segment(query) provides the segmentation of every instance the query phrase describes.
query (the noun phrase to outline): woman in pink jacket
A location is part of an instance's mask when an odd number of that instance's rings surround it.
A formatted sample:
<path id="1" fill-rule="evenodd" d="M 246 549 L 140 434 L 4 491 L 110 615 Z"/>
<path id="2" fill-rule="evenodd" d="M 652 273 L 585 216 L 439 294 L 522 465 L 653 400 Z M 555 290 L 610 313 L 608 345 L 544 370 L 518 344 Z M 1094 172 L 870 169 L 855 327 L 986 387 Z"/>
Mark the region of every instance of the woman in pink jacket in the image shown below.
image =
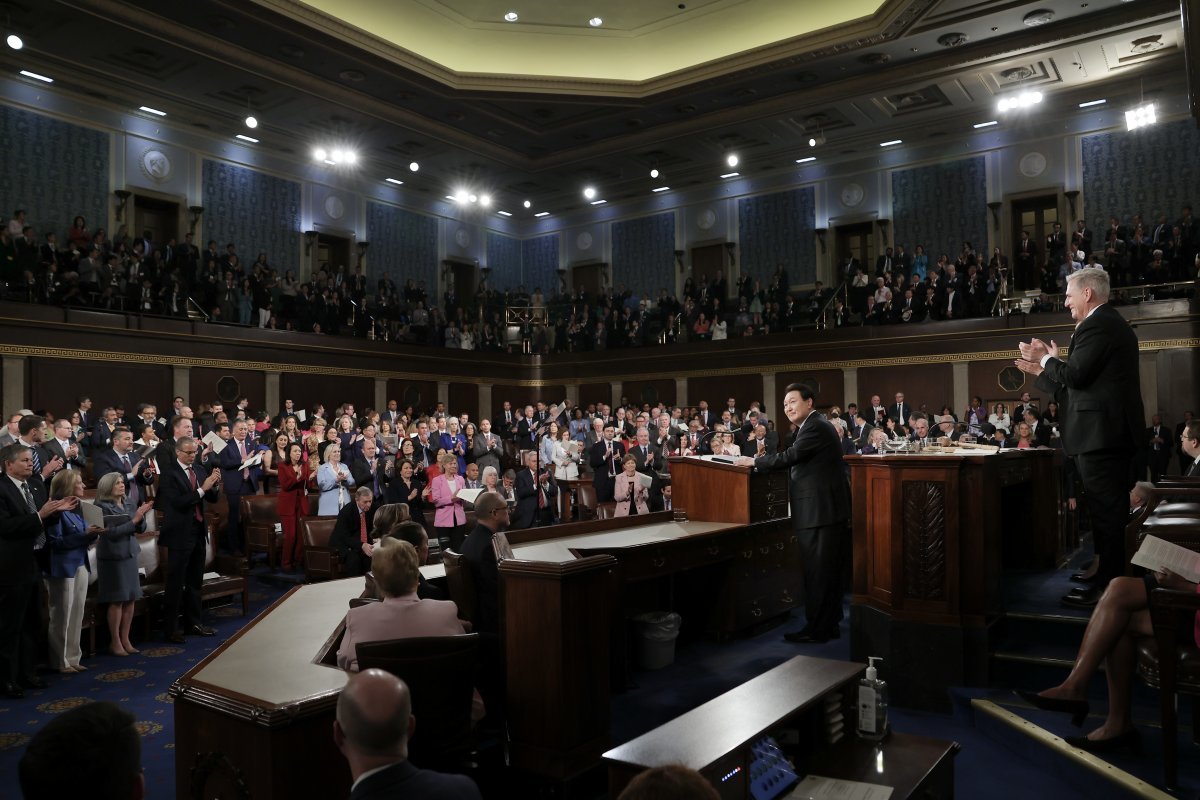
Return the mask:
<path id="1" fill-rule="evenodd" d="M 460 553 L 465 534 L 466 517 L 463 500 L 455 496 L 457 492 L 465 487 L 465 481 L 458 473 L 458 459 L 453 453 L 443 453 L 438 462 L 442 473 L 431 481 L 430 492 L 435 509 L 434 523 L 435 533 L 443 550 L 449 548 Z"/>

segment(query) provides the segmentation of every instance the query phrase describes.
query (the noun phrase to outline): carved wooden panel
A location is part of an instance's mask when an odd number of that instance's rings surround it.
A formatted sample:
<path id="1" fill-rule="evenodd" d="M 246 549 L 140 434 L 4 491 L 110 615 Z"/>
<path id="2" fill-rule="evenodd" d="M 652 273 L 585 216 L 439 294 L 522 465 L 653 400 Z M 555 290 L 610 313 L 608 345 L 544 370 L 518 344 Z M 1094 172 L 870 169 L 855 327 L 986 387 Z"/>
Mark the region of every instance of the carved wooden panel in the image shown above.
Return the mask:
<path id="1" fill-rule="evenodd" d="M 945 517 L 946 489 L 944 483 L 929 481 L 904 481 L 903 488 L 902 533 L 903 537 L 904 587 L 905 597 L 922 600 L 940 600 L 946 597 L 946 522 Z"/>

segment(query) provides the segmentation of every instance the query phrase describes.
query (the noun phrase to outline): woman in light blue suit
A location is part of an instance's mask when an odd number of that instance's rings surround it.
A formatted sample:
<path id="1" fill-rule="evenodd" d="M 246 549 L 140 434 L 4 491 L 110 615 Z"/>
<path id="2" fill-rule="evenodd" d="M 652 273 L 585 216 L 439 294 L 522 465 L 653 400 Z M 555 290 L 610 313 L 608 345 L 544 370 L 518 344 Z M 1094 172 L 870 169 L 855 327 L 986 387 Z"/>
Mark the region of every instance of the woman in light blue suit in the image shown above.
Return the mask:
<path id="1" fill-rule="evenodd" d="M 81 664 L 80 633 L 89 581 L 88 549 L 102 529 L 88 526 L 77 509 L 73 511 L 63 511 L 48 520 L 46 528 L 49 559 L 46 580 L 49 599 L 49 626 L 48 633 L 50 666 L 67 675 L 86 670 Z M 50 485 L 50 500 L 68 497 L 83 497 L 82 477 L 78 470 L 64 470 L 56 474 Z"/>
<path id="2" fill-rule="evenodd" d="M 318 504 L 318 516 L 336 516 L 342 507 L 353 501 L 353 494 L 349 489 L 356 485 L 348 467 L 341 463 L 341 444 L 333 441 L 325 449 L 324 460 L 317 472 L 317 485 L 321 492 Z"/>

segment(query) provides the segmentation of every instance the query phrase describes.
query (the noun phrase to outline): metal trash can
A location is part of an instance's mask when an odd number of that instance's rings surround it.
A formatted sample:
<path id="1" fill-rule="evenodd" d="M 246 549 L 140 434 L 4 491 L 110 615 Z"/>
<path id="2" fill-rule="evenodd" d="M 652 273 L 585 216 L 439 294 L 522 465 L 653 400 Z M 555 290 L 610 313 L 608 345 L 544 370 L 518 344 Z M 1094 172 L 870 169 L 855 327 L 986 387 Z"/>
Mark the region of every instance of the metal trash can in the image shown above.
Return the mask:
<path id="1" fill-rule="evenodd" d="M 674 663 L 675 643 L 680 630 L 681 618 L 679 614 L 672 612 L 650 612 L 633 616 L 637 629 L 636 663 L 639 669 L 648 670 L 660 669 Z"/>

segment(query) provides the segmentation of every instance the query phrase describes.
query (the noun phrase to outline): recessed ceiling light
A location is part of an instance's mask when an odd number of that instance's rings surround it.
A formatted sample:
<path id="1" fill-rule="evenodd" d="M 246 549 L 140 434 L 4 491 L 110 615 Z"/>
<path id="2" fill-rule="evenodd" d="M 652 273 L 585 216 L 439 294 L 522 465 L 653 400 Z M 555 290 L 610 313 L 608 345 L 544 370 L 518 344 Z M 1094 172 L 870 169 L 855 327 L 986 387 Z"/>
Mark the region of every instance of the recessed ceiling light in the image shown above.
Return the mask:
<path id="1" fill-rule="evenodd" d="M 795 163 L 799 164 L 811 162 L 816 160 L 816 156 L 811 156 L 803 158 L 796 159 Z"/>
<path id="2" fill-rule="evenodd" d="M 1078 108 L 1085 108 L 1099 105 L 1106 104 L 1107 100 L 1105 98 L 1096 100 L 1085 102 L 1078 104 Z"/>
<path id="3" fill-rule="evenodd" d="M 543 211 L 544 212 L 539 212 L 534 214 L 534 218 L 539 218 L 547 216 L 551 213 L 547 212 Z"/>
<path id="4" fill-rule="evenodd" d="M 600 27 L 603 23 L 603 19 L 597 16 L 592 18 L 588 20 L 590 27 Z"/>
<path id="5" fill-rule="evenodd" d="M 479 198 L 477 194 L 471 193 L 468 197 L 469 202 L 473 203 L 477 202 Z"/>
<path id="6" fill-rule="evenodd" d="M 526 209 L 530 209 L 532 204 L 530 200 L 524 200 L 523 203 L 523 207 Z"/>
<path id="7" fill-rule="evenodd" d="M 403 185 L 404 182 L 398 179 L 389 177 L 385 179 L 385 181 L 395 185 Z"/>
<path id="8" fill-rule="evenodd" d="M 886 147 L 901 144 L 903 140 L 896 139 L 898 140 L 892 140 L 880 143 L 879 147 Z"/>
<path id="9" fill-rule="evenodd" d="M 470 197 L 469 193 L 464 190 L 457 190 L 454 196 L 455 201 L 461 204 L 467 203 Z"/>
<path id="10" fill-rule="evenodd" d="M 998 124 L 999 121 L 993 120 L 975 124 L 974 123 L 973 128 L 978 129 L 994 126 Z"/>
<path id="11" fill-rule="evenodd" d="M 313 155 L 314 159 L 323 162 L 328 160 L 328 153 L 324 148 L 318 147 L 313 150 Z"/>
<path id="12" fill-rule="evenodd" d="M 1018 94 L 1000 99 L 997 105 L 998 110 L 1003 113 L 1012 110 L 1027 108 L 1040 103 L 1043 99 L 1042 93 L 1037 91 L 1023 91 Z"/>
<path id="13" fill-rule="evenodd" d="M 418 162 L 414 161 L 409 163 L 409 167 L 410 171 L 415 172 L 419 171 L 419 166 Z"/>
<path id="14" fill-rule="evenodd" d="M 19 50 L 23 48 L 23 40 L 16 34 L 10 34 L 7 38 L 7 43 L 10 48 L 15 50 Z"/>
<path id="15" fill-rule="evenodd" d="M 484 207 L 490 207 L 491 203 L 491 199 L 490 195 L 484 194 L 479 197 L 479 204 Z"/>
<path id="16" fill-rule="evenodd" d="M 597 205 L 606 204 L 608 201 L 604 199 L 598 199 L 600 200 L 595 200 L 590 203 L 590 204 L 594 206 Z"/>
<path id="17" fill-rule="evenodd" d="M 652 189 L 652 192 L 657 193 L 668 191 L 671 188 L 668 186 L 663 186 Z"/>
<path id="18" fill-rule="evenodd" d="M 453 195 L 447 195 L 446 194 L 445 199 L 452 201 L 457 202 L 457 198 Z"/>
<path id="19" fill-rule="evenodd" d="M 513 216 L 511 212 L 509 212 L 501 210 L 497 210 L 497 214 L 502 216 L 509 217 Z"/>
<path id="20" fill-rule="evenodd" d="M 740 173 L 735 171 L 718 176 L 722 179 L 727 179 L 733 177 L 739 176 Z"/>
<path id="21" fill-rule="evenodd" d="M 518 13 L 514 11 L 508 11 L 504 16 L 504 20 L 511 23 L 518 21 L 519 17 Z"/>
<path id="22" fill-rule="evenodd" d="M 726 159 L 726 163 L 727 163 L 729 167 L 736 167 L 739 162 L 739 157 L 735 154 L 729 154 Z"/>
<path id="23" fill-rule="evenodd" d="M 335 162 L 340 162 L 344 160 L 345 156 L 342 150 L 338 149 L 333 149 L 330 155 L 330 159 Z"/>
<path id="24" fill-rule="evenodd" d="M 253 129 L 257 128 L 258 124 L 258 120 L 252 115 L 248 115 L 244 120 L 246 127 Z"/>
<path id="25" fill-rule="evenodd" d="M 357 160 L 357 156 L 355 151 L 346 151 L 344 154 L 344 159 L 347 164 L 355 164 Z"/>
<path id="26" fill-rule="evenodd" d="M 659 177 L 660 171 L 656 168 L 652 168 L 649 173 L 651 178 L 655 178 Z"/>
<path id="27" fill-rule="evenodd" d="M 323 160 L 324 164 L 335 166 L 337 165 L 337 162 L 327 158 Z"/>
<path id="28" fill-rule="evenodd" d="M 584 188 L 583 195 L 586 199 L 591 200 L 595 198 L 597 193 L 594 187 L 589 186 Z"/>
<path id="29" fill-rule="evenodd" d="M 146 106 L 140 106 L 138 110 L 157 116 L 164 117 L 168 114 L 163 111 L 150 107 Z"/>
<path id="30" fill-rule="evenodd" d="M 53 83 L 54 81 L 52 78 L 26 70 L 21 70 L 20 74 L 27 77 L 47 83 Z"/>
<path id="31" fill-rule="evenodd" d="M 241 134 L 237 134 L 235 138 L 251 143 L 259 143 L 259 140 L 255 138 Z"/>
<path id="32" fill-rule="evenodd" d="M 1128 110 L 1125 112 L 1127 127 L 1130 131 L 1156 123 L 1156 109 L 1154 103 L 1150 103 L 1140 107 Z"/>

